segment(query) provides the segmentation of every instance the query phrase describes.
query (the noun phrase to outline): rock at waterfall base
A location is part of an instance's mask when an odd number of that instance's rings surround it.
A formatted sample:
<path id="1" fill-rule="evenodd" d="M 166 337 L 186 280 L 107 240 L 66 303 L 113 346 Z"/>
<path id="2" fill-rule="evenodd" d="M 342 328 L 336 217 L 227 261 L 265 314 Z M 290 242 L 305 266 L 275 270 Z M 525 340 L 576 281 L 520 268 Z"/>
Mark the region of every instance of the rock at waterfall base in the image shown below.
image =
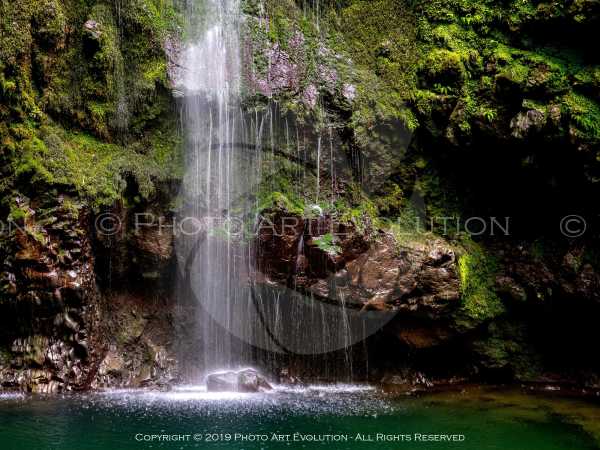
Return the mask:
<path id="1" fill-rule="evenodd" d="M 272 390 L 272 386 L 268 383 L 266 379 L 253 369 L 245 369 L 237 372 L 233 371 L 221 372 L 207 375 L 207 390 L 210 392 L 245 392 L 249 393 Z"/>

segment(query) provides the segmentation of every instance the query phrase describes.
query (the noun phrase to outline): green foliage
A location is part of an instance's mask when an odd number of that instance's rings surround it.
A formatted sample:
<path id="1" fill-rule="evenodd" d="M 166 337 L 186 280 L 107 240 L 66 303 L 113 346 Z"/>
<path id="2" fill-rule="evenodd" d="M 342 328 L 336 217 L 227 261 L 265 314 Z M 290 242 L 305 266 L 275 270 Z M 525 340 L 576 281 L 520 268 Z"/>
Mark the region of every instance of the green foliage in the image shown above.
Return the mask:
<path id="1" fill-rule="evenodd" d="M 8 218 L 10 220 L 15 223 L 20 223 L 25 219 L 27 218 L 29 214 L 28 210 L 22 207 L 20 207 L 13 203 L 11 203 L 10 208 L 10 212 Z"/>
<path id="2" fill-rule="evenodd" d="M 417 118 L 407 105 L 416 84 L 416 73 L 418 53 L 414 44 L 415 36 L 415 20 L 410 10 L 400 2 L 389 0 L 366 1 L 362 0 L 353 0 L 343 7 L 331 13 L 330 22 L 337 38 L 330 41 L 333 48 L 340 53 L 351 53 L 354 67 L 339 69 L 352 74 L 352 84 L 356 86 L 357 94 L 353 104 L 351 124 L 359 143 L 363 144 L 371 139 L 371 133 L 375 124 L 380 122 L 399 120 L 410 130 L 415 130 L 418 125 Z"/>
<path id="3" fill-rule="evenodd" d="M 443 95 L 448 95 L 452 90 L 450 87 L 442 85 L 443 84 L 437 83 L 434 86 L 434 90 L 439 93 Z"/>
<path id="4" fill-rule="evenodd" d="M 336 238 L 330 233 L 317 237 L 313 238 L 313 242 L 316 243 L 318 248 L 326 253 L 334 256 L 340 254 L 342 250 L 340 246 L 336 242 Z"/>
<path id="5" fill-rule="evenodd" d="M 525 65 L 518 62 L 514 62 L 509 65 L 505 68 L 497 75 L 497 79 L 504 79 L 508 81 L 517 85 L 521 85 L 525 83 L 529 74 L 529 66 Z"/>
<path id="6" fill-rule="evenodd" d="M 464 238 L 458 261 L 462 295 L 461 306 L 453 315 L 456 327 L 465 330 L 473 328 L 502 314 L 505 310 L 501 300 L 494 291 L 495 277 L 498 269 L 496 260 L 479 245 Z"/>
<path id="7" fill-rule="evenodd" d="M 311 171 L 307 170 L 298 163 L 266 151 L 262 162 L 263 176 L 257 188 L 256 199 L 258 212 L 272 208 L 282 209 L 294 214 L 302 216 L 311 199 L 316 199 L 316 177 Z M 299 174 L 302 174 L 303 183 L 298 180 Z"/>
<path id="8" fill-rule="evenodd" d="M 135 145 L 128 147 L 103 142 L 88 134 L 76 132 L 68 132 L 55 125 L 44 125 L 28 138 L 21 141 L 18 145 L 20 158 L 15 160 L 13 172 L 17 178 L 26 178 L 29 184 L 55 185 L 70 186 L 81 196 L 95 206 L 113 203 L 125 189 L 127 176 L 131 176 L 137 183 L 141 194 L 145 197 L 152 195 L 155 181 L 177 177 L 181 172 L 181 146 L 177 138 L 165 136 L 158 129 L 154 144 L 147 140 L 146 154 L 135 152 Z"/>
<path id="9" fill-rule="evenodd" d="M 600 139 L 600 106 L 597 102 L 577 93 L 572 92 L 563 97 L 563 110 L 572 119 L 580 134 L 585 138 L 596 141 Z"/>
<path id="10" fill-rule="evenodd" d="M 600 67 L 586 67 L 579 71 L 574 75 L 575 85 L 579 88 L 593 96 L 596 100 L 600 100 Z"/>
<path id="11" fill-rule="evenodd" d="M 414 46 L 414 35 L 415 31 L 414 18 L 409 10 L 400 2 L 392 0 L 378 0 L 372 1 L 354 0 L 338 12 L 338 18 L 343 33 L 346 50 L 350 50 L 357 63 L 364 67 L 373 68 L 378 77 L 392 88 L 400 92 L 411 87 L 414 82 L 415 73 L 410 70 L 415 64 L 417 56 Z"/>
<path id="12" fill-rule="evenodd" d="M 449 234 L 451 238 L 456 231 L 451 227 L 446 230 L 443 227 L 437 228 L 440 224 L 436 221 L 437 218 L 450 217 L 461 217 L 461 203 L 456 193 L 455 187 L 447 181 L 440 177 L 438 170 L 433 165 L 429 165 L 421 170 L 414 186 L 415 192 L 424 202 L 424 220 L 427 220 L 430 225 L 433 225 L 433 230 L 441 234 Z"/>
<path id="13" fill-rule="evenodd" d="M 377 209 L 379 216 L 385 216 L 390 217 L 398 213 L 405 206 L 406 198 L 403 189 L 396 183 L 389 181 L 384 184 L 384 185 L 378 195 L 372 200 Z"/>
<path id="14" fill-rule="evenodd" d="M 458 83 L 466 78 L 466 73 L 462 58 L 459 53 L 443 49 L 434 49 L 429 52 L 423 66 L 427 76 L 433 80 L 441 80 L 450 83 Z"/>
<path id="15" fill-rule="evenodd" d="M 382 225 L 378 208 L 371 197 L 364 192 L 358 183 L 347 186 L 347 195 L 339 198 L 330 206 L 326 209 L 335 219 L 341 223 L 352 225 L 368 239 L 371 232 Z"/>
<path id="16" fill-rule="evenodd" d="M 121 196 L 128 180 L 134 180 L 143 196 L 151 196 L 157 181 L 182 176 L 181 143 L 177 136 L 171 97 L 168 86 L 163 42 L 168 35 L 178 33 L 179 18 L 172 0 L 133 0 L 124 4 L 101 1 L 90 3 L 69 0 L 26 0 L 17 3 L 2 2 L 3 15 L 0 20 L 0 140 L 3 150 L 4 176 L 0 190 L 28 190 L 36 186 L 44 189 L 57 185 L 77 193 L 96 206 L 110 203 Z"/>
<path id="17" fill-rule="evenodd" d="M 293 214 L 303 216 L 305 209 L 305 202 L 300 198 L 293 195 L 291 199 L 284 194 L 275 190 L 274 192 L 270 192 L 260 199 L 258 209 L 260 211 L 268 210 L 273 208 L 283 210 Z"/>
<path id="18" fill-rule="evenodd" d="M 480 110 L 481 116 L 489 123 L 493 123 L 494 121 L 497 117 L 497 112 L 495 109 L 488 107 L 481 107 Z"/>

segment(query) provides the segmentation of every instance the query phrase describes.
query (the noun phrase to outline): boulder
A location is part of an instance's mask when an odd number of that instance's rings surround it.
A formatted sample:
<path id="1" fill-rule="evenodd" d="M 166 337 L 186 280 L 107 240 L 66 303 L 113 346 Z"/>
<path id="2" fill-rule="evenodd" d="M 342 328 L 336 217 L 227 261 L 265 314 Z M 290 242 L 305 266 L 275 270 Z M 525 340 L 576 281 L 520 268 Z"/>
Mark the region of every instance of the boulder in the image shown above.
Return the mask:
<path id="1" fill-rule="evenodd" d="M 217 392 L 238 391 L 238 378 L 236 373 L 232 371 L 227 371 L 229 372 L 224 372 L 209 374 L 206 379 L 207 389 L 210 392 Z"/>
<path id="2" fill-rule="evenodd" d="M 512 136 L 518 139 L 522 139 L 528 136 L 532 131 L 539 132 L 545 124 L 546 118 L 543 112 L 538 110 L 533 109 L 526 112 L 520 112 L 512 119 L 510 124 Z"/>
<path id="3" fill-rule="evenodd" d="M 228 371 L 209 374 L 206 381 L 208 392 L 258 392 L 273 389 L 263 376 L 253 369 L 244 369 L 239 371 Z"/>

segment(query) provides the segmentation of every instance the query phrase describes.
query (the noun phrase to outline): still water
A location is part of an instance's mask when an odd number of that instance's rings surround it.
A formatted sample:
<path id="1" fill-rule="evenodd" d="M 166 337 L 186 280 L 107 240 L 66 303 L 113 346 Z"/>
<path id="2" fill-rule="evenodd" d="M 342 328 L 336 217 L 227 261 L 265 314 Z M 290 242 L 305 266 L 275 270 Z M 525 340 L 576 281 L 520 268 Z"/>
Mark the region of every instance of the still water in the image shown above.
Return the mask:
<path id="1" fill-rule="evenodd" d="M 264 394 L 208 393 L 201 387 L 182 387 L 166 393 L 137 390 L 116 391 L 45 398 L 0 393 L 0 449 L 82 449 L 180 449 L 193 448 L 270 449 L 311 448 L 368 449 L 449 449 L 582 450 L 600 448 L 600 402 L 530 393 L 523 390 L 471 387 L 416 397 L 386 393 L 373 387 L 344 385 L 290 389 L 280 388 Z"/>

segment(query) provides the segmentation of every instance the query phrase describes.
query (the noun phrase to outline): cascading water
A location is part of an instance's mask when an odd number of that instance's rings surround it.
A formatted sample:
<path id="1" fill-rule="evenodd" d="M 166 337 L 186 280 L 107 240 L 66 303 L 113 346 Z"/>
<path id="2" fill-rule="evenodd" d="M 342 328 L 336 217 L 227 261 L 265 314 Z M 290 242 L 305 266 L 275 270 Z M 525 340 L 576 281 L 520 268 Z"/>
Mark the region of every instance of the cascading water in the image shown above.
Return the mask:
<path id="1" fill-rule="evenodd" d="M 184 74 L 182 78 L 184 95 L 183 108 L 183 121 L 186 133 L 187 167 L 183 196 L 185 203 L 181 220 L 180 255 L 185 257 L 186 283 L 192 287 L 188 294 L 193 295 L 203 306 L 200 323 L 204 371 L 230 366 L 240 361 L 240 355 L 235 355 L 235 344 L 228 330 L 235 329 L 240 318 L 233 314 L 235 302 L 248 294 L 240 288 L 240 280 L 247 274 L 248 257 L 232 238 L 235 225 L 232 213 L 236 201 L 248 193 L 254 175 L 252 155 L 243 155 L 243 125 L 240 110 L 239 0 L 205 0 L 198 9 L 203 19 L 201 24 L 194 24 L 200 30 L 190 30 L 191 40 L 183 54 L 182 63 Z"/>

